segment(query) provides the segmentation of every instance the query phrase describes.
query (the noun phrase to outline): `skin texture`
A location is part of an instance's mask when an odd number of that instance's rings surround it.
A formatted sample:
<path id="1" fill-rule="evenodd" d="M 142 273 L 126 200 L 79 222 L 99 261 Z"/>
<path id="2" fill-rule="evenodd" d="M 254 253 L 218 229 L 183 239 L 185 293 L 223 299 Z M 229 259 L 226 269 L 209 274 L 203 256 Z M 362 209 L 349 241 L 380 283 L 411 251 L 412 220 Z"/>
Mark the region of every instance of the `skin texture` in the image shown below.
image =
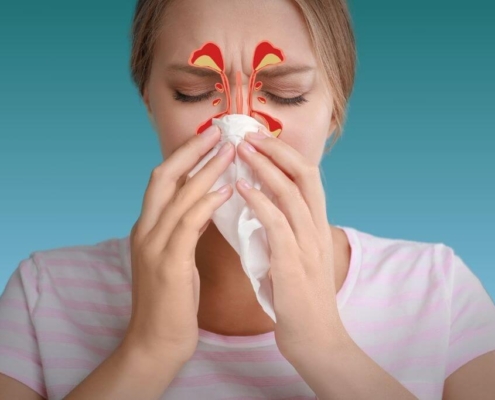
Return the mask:
<path id="1" fill-rule="evenodd" d="M 180 71 L 166 72 L 170 65 L 179 63 L 186 64 L 192 50 L 197 48 L 207 41 L 212 41 L 221 48 L 225 64 L 225 70 L 231 84 L 231 97 L 235 98 L 236 71 L 242 72 L 244 110 L 247 110 L 247 87 L 252 68 L 253 51 L 260 41 L 266 40 L 283 49 L 286 57 L 283 66 L 307 65 L 313 67 L 314 71 L 270 79 L 263 79 L 264 90 L 279 97 L 292 98 L 301 95 L 308 101 L 298 105 L 282 105 L 270 100 L 264 105 L 258 103 L 257 107 L 284 122 L 284 129 L 279 139 L 298 151 L 310 165 L 318 166 L 321 160 L 325 143 L 336 127 L 333 117 L 333 101 L 331 93 L 323 83 L 323 70 L 318 67 L 311 41 L 302 16 L 296 7 L 289 1 L 274 2 L 252 1 L 216 1 L 212 3 L 198 0 L 187 0 L 174 3 L 164 21 L 163 29 L 156 45 L 155 55 L 149 81 L 144 93 L 143 99 L 157 132 L 163 157 L 167 158 L 172 152 L 194 134 L 198 123 L 210 117 L 214 110 L 209 99 L 194 103 L 184 103 L 174 99 L 175 89 L 186 95 L 195 96 L 211 91 L 218 79 L 199 77 Z M 256 299 L 250 283 L 241 266 L 239 257 L 211 223 L 198 242 L 196 257 L 196 262 L 201 280 L 201 297 L 198 318 L 200 328 L 222 334 L 243 336 L 274 331 L 274 323 L 262 310 Z M 336 249 L 336 288 L 341 287 L 348 270 L 350 250 L 345 234 L 339 229 L 331 227 Z M 240 19 L 247 23 L 239 24 Z"/>

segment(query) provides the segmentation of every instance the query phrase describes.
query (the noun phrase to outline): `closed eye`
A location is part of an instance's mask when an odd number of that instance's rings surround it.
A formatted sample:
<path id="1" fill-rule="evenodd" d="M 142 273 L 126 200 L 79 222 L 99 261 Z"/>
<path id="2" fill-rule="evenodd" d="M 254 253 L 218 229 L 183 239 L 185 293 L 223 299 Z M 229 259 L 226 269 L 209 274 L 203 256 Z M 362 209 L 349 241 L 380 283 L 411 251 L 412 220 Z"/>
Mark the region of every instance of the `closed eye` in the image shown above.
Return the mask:
<path id="1" fill-rule="evenodd" d="M 189 96 L 182 93 L 176 90 L 175 89 L 174 98 L 175 100 L 183 102 L 192 103 L 199 102 L 208 99 L 213 96 L 213 95 L 216 91 L 217 90 L 213 90 L 202 94 L 197 96 Z"/>
<path id="2" fill-rule="evenodd" d="M 309 101 L 303 97 L 303 95 L 291 98 L 285 98 L 274 95 L 271 93 L 267 92 L 263 92 L 266 96 L 267 97 L 277 103 L 283 105 L 299 105 L 303 103 Z"/>
<path id="3" fill-rule="evenodd" d="M 211 98 L 216 91 L 214 90 L 201 94 L 197 96 L 192 96 L 186 95 L 176 90 L 175 89 L 174 98 L 175 100 L 186 103 L 191 103 L 200 102 L 207 99 Z M 303 103 L 309 101 L 301 95 L 291 98 L 286 98 L 278 96 L 268 92 L 263 92 L 266 97 L 278 104 L 285 105 L 299 105 Z"/>

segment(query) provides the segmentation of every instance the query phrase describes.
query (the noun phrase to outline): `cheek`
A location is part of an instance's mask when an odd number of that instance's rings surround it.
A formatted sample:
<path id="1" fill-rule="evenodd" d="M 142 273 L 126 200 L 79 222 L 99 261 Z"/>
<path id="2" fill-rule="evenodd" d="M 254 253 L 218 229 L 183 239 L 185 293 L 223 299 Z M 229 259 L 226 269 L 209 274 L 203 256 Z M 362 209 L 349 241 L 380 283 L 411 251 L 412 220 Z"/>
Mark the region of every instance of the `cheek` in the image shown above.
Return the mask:
<path id="1" fill-rule="evenodd" d="M 173 98 L 173 94 L 163 91 L 160 93 L 155 94 L 153 105 L 157 132 L 160 143 L 161 151 L 164 158 L 168 156 L 176 149 L 190 138 L 195 135 L 196 129 L 200 122 L 203 114 L 201 107 L 194 105 L 180 103 Z"/>
<path id="2" fill-rule="evenodd" d="M 331 121 L 331 111 L 326 107 L 322 107 L 320 102 L 320 106 L 312 107 L 308 104 L 305 108 L 305 113 L 293 113 L 292 117 L 287 117 L 283 122 L 287 129 L 284 130 L 280 138 L 286 142 L 301 153 L 310 163 L 315 165 L 319 164 L 324 148 Z"/>

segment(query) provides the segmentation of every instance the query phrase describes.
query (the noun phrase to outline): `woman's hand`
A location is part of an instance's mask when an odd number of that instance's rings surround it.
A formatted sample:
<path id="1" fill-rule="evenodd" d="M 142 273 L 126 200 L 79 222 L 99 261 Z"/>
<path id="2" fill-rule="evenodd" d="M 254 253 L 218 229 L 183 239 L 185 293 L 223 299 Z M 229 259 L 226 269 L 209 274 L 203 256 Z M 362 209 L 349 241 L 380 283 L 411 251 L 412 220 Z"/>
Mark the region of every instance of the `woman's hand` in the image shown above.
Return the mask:
<path id="1" fill-rule="evenodd" d="M 197 318 L 200 283 L 195 261 L 195 249 L 199 238 L 209 224 L 213 212 L 231 197 L 233 189 L 229 184 L 224 193 L 208 192 L 233 159 L 234 153 L 232 145 L 221 148 L 226 152 L 212 159 L 188 181 L 187 174 L 220 139 L 220 132 L 217 126 L 212 126 L 211 130 L 191 138 L 178 148 L 161 164 L 153 170 L 144 198 L 141 214 L 131 230 L 132 292 L 132 312 L 129 324 L 123 343 L 132 347 L 137 347 L 153 357 L 171 358 L 186 362 L 195 351 L 198 340 L 198 325 Z"/>
<path id="2" fill-rule="evenodd" d="M 252 209 L 265 228 L 270 249 L 270 275 L 274 299 L 274 309 L 277 320 L 275 327 L 275 337 L 280 352 L 290 361 L 306 354 L 311 346 L 316 349 L 339 341 L 348 337 L 338 313 L 334 275 L 334 260 L 332 236 L 327 220 L 324 188 L 321 182 L 318 166 L 310 165 L 299 152 L 281 140 L 277 140 L 265 130 L 261 129 L 263 140 L 251 138 L 249 134 L 245 138 L 258 152 L 251 152 L 244 141 L 238 147 L 238 154 L 255 172 L 264 186 L 268 187 L 274 195 L 274 202 L 270 201 L 261 191 L 254 188 L 245 188 L 240 182 L 236 184 L 238 191 Z"/>

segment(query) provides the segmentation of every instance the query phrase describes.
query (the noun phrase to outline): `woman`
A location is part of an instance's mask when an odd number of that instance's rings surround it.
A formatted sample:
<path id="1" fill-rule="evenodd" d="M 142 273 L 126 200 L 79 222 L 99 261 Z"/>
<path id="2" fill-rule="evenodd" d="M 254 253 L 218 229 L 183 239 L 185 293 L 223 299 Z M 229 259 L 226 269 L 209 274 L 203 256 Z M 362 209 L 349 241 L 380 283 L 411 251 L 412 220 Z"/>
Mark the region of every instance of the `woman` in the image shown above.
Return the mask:
<path id="1" fill-rule="evenodd" d="M 327 219 L 324 194 L 318 169 L 326 140 L 339 136 L 354 77 L 354 41 L 344 0 L 216 1 L 186 0 L 140 0 L 135 12 L 131 71 L 157 132 L 165 161 L 154 169 L 144 196 L 142 211 L 128 237 L 85 246 L 34 252 L 15 269 L 0 300 L 0 399 L 224 399 L 228 398 L 411 399 L 488 399 L 495 391 L 495 319 L 495 307 L 479 280 L 448 245 L 382 238 L 348 227 L 330 226 Z M 267 101 L 255 104 L 283 123 L 283 133 L 276 137 L 267 129 L 234 149 L 227 147 L 187 182 L 185 176 L 220 139 L 220 132 L 213 126 L 196 135 L 198 126 L 209 117 L 218 78 L 186 63 L 204 43 L 214 43 L 223 54 L 225 76 L 240 89 L 240 111 L 248 101 L 246 84 L 253 71 L 253 49 L 265 40 L 283 50 L 285 74 L 266 74 L 260 91 Z M 271 251 L 270 268 L 277 324 L 261 309 L 237 254 L 210 221 L 213 212 L 231 197 L 236 189 L 265 226 Z M 276 195 L 273 203 L 257 190 L 238 183 L 222 192 L 208 190 L 233 160 L 236 152 Z"/>

